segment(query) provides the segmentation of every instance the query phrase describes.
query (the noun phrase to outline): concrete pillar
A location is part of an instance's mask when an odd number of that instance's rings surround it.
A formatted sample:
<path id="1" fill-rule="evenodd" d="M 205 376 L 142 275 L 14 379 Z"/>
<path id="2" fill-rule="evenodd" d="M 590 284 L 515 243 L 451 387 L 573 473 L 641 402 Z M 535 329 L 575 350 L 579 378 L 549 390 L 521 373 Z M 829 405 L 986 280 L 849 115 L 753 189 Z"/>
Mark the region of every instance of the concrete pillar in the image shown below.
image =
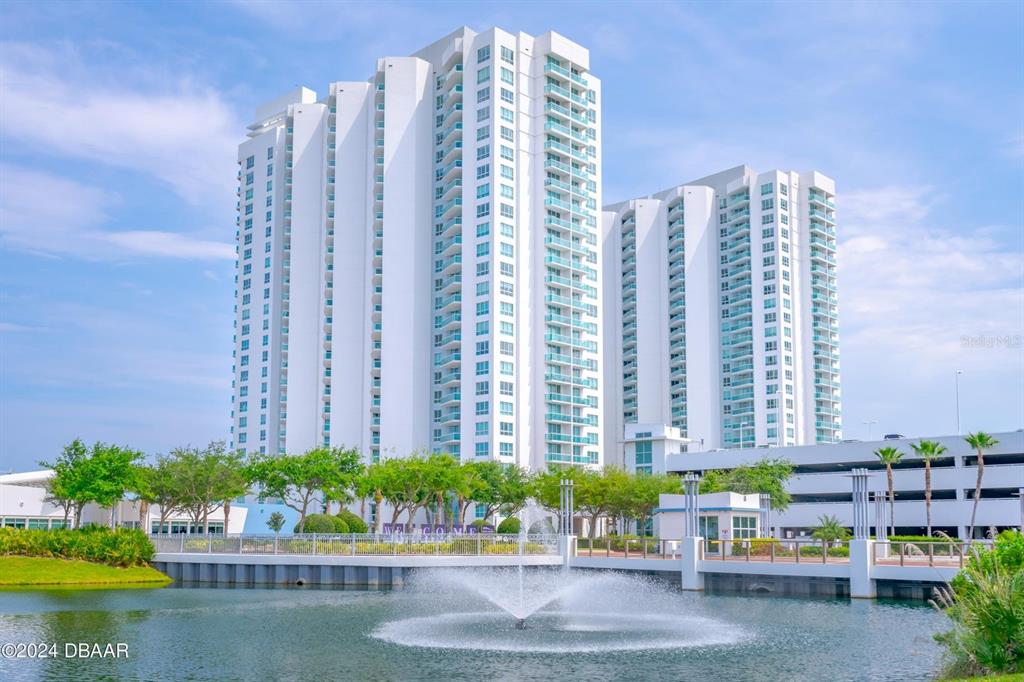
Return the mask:
<path id="1" fill-rule="evenodd" d="M 702 557 L 703 537 L 683 537 L 680 543 L 680 553 L 682 558 L 681 573 L 681 586 L 683 590 L 704 591 L 704 578 L 700 570 L 700 562 Z"/>
<path id="2" fill-rule="evenodd" d="M 561 535 L 559 538 L 559 550 L 562 557 L 564 570 L 567 572 L 576 554 L 577 538 L 575 535 Z"/>
<path id="3" fill-rule="evenodd" d="M 851 598 L 875 598 L 877 593 L 875 581 L 872 577 L 872 547 L 874 541 L 867 539 L 854 539 L 849 542 L 850 592 Z"/>

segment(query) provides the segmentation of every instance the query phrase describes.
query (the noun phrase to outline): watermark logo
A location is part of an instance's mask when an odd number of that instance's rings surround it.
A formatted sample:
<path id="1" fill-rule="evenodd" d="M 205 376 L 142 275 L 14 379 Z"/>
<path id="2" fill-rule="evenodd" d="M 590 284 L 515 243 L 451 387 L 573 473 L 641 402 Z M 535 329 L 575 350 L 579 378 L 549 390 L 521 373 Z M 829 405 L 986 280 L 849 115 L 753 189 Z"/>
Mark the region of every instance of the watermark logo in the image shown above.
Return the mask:
<path id="1" fill-rule="evenodd" d="M 979 349 L 997 349 L 1001 348 L 1014 349 L 1018 349 L 1024 346 L 1024 335 L 1017 334 L 1013 335 L 961 335 L 961 345 L 964 348 Z"/>

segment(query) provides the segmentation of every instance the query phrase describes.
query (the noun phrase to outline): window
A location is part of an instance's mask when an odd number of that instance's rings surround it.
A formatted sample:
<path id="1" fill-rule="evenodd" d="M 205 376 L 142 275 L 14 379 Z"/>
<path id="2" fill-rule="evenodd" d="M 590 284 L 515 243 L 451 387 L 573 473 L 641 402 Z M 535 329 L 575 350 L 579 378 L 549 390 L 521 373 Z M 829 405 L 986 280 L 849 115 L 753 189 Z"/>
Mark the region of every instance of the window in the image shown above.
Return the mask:
<path id="1" fill-rule="evenodd" d="M 514 53 L 513 49 L 505 46 L 501 46 L 500 50 L 501 56 L 502 61 L 509 63 L 514 63 Z"/>
<path id="2" fill-rule="evenodd" d="M 477 167 L 477 179 L 481 179 L 489 177 L 490 173 L 490 165 L 482 165 Z"/>
<path id="3" fill-rule="evenodd" d="M 500 112 L 500 116 L 503 121 L 510 122 L 514 122 L 514 114 L 512 110 L 506 107 L 501 107 Z"/>
<path id="4" fill-rule="evenodd" d="M 488 118 L 490 114 L 490 110 L 489 106 L 487 107 L 482 107 L 477 110 L 477 122 L 484 121 Z"/>
<path id="5" fill-rule="evenodd" d="M 487 184 L 482 184 L 477 187 L 476 195 L 478 199 L 488 197 L 490 194 L 490 186 Z"/>
<path id="6" fill-rule="evenodd" d="M 480 361 L 476 362 L 475 371 L 476 375 L 486 375 L 489 371 L 489 361 Z"/>
<path id="7" fill-rule="evenodd" d="M 489 435 L 489 422 L 484 421 L 475 423 L 475 435 L 480 436 L 485 436 Z"/>
<path id="8" fill-rule="evenodd" d="M 485 46 L 481 47 L 477 50 L 477 59 L 478 63 L 486 61 L 490 59 L 491 49 L 490 44 Z"/>
<path id="9" fill-rule="evenodd" d="M 489 456 L 489 442 L 477 442 L 475 445 L 475 452 L 476 456 Z"/>
<path id="10" fill-rule="evenodd" d="M 772 194 L 773 190 L 773 183 L 767 183 L 762 185 L 761 186 L 761 194 L 764 195 Z"/>
<path id="11" fill-rule="evenodd" d="M 490 222 L 485 222 L 477 225 L 477 237 L 487 237 L 490 233 Z"/>
<path id="12" fill-rule="evenodd" d="M 502 178 L 512 180 L 514 179 L 514 171 L 512 167 L 504 164 L 501 165 L 500 173 Z"/>
<path id="13" fill-rule="evenodd" d="M 500 126 L 500 135 L 501 139 L 508 141 L 513 141 L 513 130 L 506 126 Z"/>
<path id="14" fill-rule="evenodd" d="M 508 84 L 513 84 L 514 80 L 514 75 L 512 70 L 505 67 L 501 67 L 500 71 L 501 77 L 501 81 Z"/>
<path id="15" fill-rule="evenodd" d="M 509 376 L 514 374 L 514 366 L 512 362 L 502 361 L 500 363 L 500 371 L 502 375 L 509 375 Z"/>
<path id="16" fill-rule="evenodd" d="M 483 67 L 478 70 L 477 78 L 477 82 L 482 83 L 486 82 L 490 80 L 490 67 Z"/>
<path id="17" fill-rule="evenodd" d="M 502 101 L 508 103 L 512 103 L 514 100 L 514 94 L 512 90 L 502 87 L 500 90 L 500 96 Z"/>
<path id="18" fill-rule="evenodd" d="M 500 455 L 505 456 L 511 456 L 514 454 L 513 449 L 513 444 L 509 442 L 499 442 L 499 451 Z"/>
<path id="19" fill-rule="evenodd" d="M 514 157 L 514 153 L 512 148 L 505 145 L 501 145 L 500 150 L 500 156 L 502 159 L 511 161 Z"/>
<path id="20" fill-rule="evenodd" d="M 481 88 L 477 91 L 477 102 L 481 103 L 489 100 L 490 96 L 490 87 L 485 87 Z"/>
<path id="21" fill-rule="evenodd" d="M 750 516 L 734 516 L 732 520 L 733 535 L 733 539 L 746 539 L 756 537 L 756 517 Z"/>
<path id="22" fill-rule="evenodd" d="M 476 214 L 477 218 L 485 217 L 490 215 L 490 202 L 483 202 L 485 203 L 478 204 Z"/>
<path id="23" fill-rule="evenodd" d="M 513 422 L 507 422 L 503 421 L 499 423 L 499 431 L 500 435 L 505 436 L 513 436 Z"/>
<path id="24" fill-rule="evenodd" d="M 477 141 L 483 140 L 489 137 L 489 133 L 490 129 L 489 126 L 483 126 L 477 129 Z"/>
<path id="25" fill-rule="evenodd" d="M 499 391 L 500 395 L 507 396 L 513 396 L 513 386 L 514 388 L 513 382 L 501 381 L 499 385 Z"/>
<path id="26" fill-rule="evenodd" d="M 506 416 L 511 416 L 513 413 L 513 403 L 508 401 L 499 401 L 499 411 L 501 415 Z"/>
<path id="27" fill-rule="evenodd" d="M 482 145 L 477 148 L 477 161 L 482 160 L 490 157 L 490 145 L 488 144 L 486 145 Z"/>

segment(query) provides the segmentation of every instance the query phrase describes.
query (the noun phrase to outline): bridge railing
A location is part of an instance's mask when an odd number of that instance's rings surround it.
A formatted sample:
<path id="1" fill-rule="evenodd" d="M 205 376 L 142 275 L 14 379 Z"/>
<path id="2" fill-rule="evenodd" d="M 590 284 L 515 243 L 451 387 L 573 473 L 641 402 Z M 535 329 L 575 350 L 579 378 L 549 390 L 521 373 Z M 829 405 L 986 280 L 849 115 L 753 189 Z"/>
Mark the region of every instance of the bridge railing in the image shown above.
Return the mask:
<path id="1" fill-rule="evenodd" d="M 876 541 L 872 547 L 872 564 L 879 565 L 919 566 L 956 566 L 962 568 L 973 552 L 985 548 L 990 548 L 994 542 L 990 540 L 975 540 L 968 543 L 956 540 L 939 541 Z"/>
<path id="2" fill-rule="evenodd" d="M 734 561 L 755 561 L 801 563 L 844 563 L 849 561 L 849 547 L 847 542 L 818 540 L 809 538 L 790 539 L 752 538 L 728 540 L 706 539 L 703 546 L 703 558 L 709 560 Z M 612 536 L 592 539 L 583 537 L 577 539 L 577 556 L 584 557 L 674 559 L 680 558 L 680 540 L 649 538 L 627 538 Z"/>
<path id="3" fill-rule="evenodd" d="M 528 535 L 523 542 L 519 535 L 489 534 L 394 534 L 386 535 L 364 534 L 308 534 L 281 536 L 269 535 L 150 535 L 157 553 L 179 553 L 257 555 L 351 556 L 395 556 L 399 555 L 438 556 L 548 555 L 558 553 L 557 537 L 552 535 Z"/>

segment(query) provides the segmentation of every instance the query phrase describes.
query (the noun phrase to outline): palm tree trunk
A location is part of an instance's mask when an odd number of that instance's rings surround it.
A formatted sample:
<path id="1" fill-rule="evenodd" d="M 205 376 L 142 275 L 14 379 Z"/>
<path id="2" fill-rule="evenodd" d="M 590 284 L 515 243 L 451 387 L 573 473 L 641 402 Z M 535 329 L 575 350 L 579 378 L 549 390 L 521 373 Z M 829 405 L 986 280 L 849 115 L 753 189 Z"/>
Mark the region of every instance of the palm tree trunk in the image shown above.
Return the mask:
<path id="1" fill-rule="evenodd" d="M 931 512 L 931 490 L 930 467 L 930 460 L 925 459 L 925 491 L 926 513 L 927 536 L 930 538 L 932 535 Z"/>
<path id="2" fill-rule="evenodd" d="M 223 502 L 224 518 L 223 535 L 227 536 L 228 532 L 231 505 L 229 500 L 226 500 Z"/>
<path id="3" fill-rule="evenodd" d="M 973 539 L 977 507 L 980 498 L 980 494 L 984 469 L 983 451 L 979 448 L 978 451 L 977 473 L 970 525 L 968 535 L 968 541 Z"/>
<path id="4" fill-rule="evenodd" d="M 890 529 L 892 535 L 896 535 L 894 515 L 894 493 L 893 476 L 891 464 L 886 465 L 890 504 Z"/>

